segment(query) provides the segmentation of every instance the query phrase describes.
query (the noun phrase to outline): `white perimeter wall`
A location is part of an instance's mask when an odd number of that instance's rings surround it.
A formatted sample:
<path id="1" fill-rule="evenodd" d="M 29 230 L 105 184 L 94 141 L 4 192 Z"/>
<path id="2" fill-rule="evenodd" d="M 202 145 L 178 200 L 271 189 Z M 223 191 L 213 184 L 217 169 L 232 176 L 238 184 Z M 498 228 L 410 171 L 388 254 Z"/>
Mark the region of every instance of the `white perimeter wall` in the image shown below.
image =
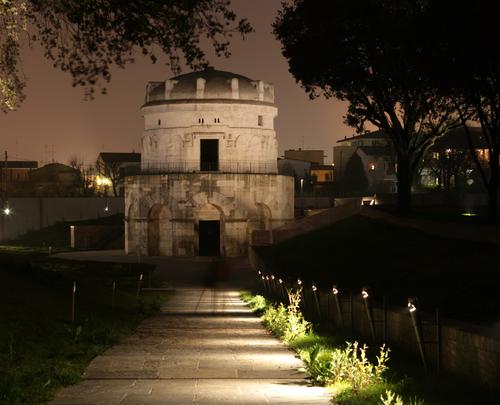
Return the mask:
<path id="1" fill-rule="evenodd" d="M 8 198 L 9 206 L 12 210 L 12 214 L 8 216 L 2 216 L 3 220 L 0 217 L 0 241 L 4 241 L 15 238 L 31 230 L 37 230 L 60 221 L 83 220 L 103 217 L 124 212 L 124 199 L 120 197 L 104 198 L 93 197 L 87 198 Z M 105 211 L 106 204 L 110 210 Z"/>

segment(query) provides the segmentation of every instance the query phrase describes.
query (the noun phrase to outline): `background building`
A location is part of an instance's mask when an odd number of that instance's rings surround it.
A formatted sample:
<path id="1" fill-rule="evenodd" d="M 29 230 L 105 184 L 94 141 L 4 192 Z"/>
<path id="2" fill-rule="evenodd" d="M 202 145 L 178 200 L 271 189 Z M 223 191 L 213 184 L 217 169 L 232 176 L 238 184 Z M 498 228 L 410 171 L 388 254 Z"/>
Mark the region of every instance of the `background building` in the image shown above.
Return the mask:
<path id="1" fill-rule="evenodd" d="M 34 161 L 5 161 L 0 163 L 0 184 L 2 191 L 17 192 L 25 188 L 25 185 L 30 181 L 30 172 L 38 168 L 38 162 Z"/>
<path id="2" fill-rule="evenodd" d="M 308 150 L 299 148 L 297 151 L 293 149 L 284 151 L 284 158 L 287 159 L 304 161 L 309 162 L 315 164 L 324 165 L 324 156 L 325 158 L 324 150 Z"/>
<path id="3" fill-rule="evenodd" d="M 365 134 L 354 136 L 340 140 L 333 149 L 334 162 L 335 168 L 335 180 L 338 184 L 341 191 L 345 193 L 363 194 L 366 193 L 393 193 L 397 191 L 396 167 L 396 160 L 389 143 L 382 131 L 373 131 Z"/>
<path id="4" fill-rule="evenodd" d="M 147 85 L 145 103 L 142 108 L 145 124 L 142 139 L 142 174 L 126 178 L 125 206 L 126 210 L 126 249 L 128 253 L 134 252 L 151 255 L 209 255 L 240 256 L 246 254 L 252 230 L 269 230 L 293 220 L 294 212 L 293 178 L 277 174 L 277 142 L 273 123 L 278 111 L 274 101 L 274 87 L 270 84 L 232 73 L 209 69 L 178 76 L 163 82 L 152 82 Z"/>
<path id="5" fill-rule="evenodd" d="M 115 152 L 101 152 L 98 156 L 96 164 L 97 173 L 95 179 L 95 188 L 97 192 L 109 195 L 120 196 L 124 196 L 124 178 L 129 175 L 137 174 L 140 170 L 141 160 L 141 154 L 133 152 L 129 153 Z"/>

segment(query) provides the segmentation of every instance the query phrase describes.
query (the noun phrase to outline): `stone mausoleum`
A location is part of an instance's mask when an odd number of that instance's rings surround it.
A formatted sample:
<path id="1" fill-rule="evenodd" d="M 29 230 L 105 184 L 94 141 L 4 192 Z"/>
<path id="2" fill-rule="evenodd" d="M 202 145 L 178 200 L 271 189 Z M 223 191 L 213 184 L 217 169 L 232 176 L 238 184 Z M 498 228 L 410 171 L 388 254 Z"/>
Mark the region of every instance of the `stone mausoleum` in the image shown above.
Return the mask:
<path id="1" fill-rule="evenodd" d="M 277 141 L 273 122 L 277 114 L 273 85 L 232 73 L 208 69 L 178 76 L 162 82 L 150 82 L 147 86 L 145 103 L 142 107 L 145 125 L 142 137 L 141 175 L 127 177 L 125 185 L 126 233 L 126 252 L 147 255 L 184 256 L 246 256 L 252 230 L 270 230 L 293 220 L 294 209 L 293 178 L 277 174 Z"/>

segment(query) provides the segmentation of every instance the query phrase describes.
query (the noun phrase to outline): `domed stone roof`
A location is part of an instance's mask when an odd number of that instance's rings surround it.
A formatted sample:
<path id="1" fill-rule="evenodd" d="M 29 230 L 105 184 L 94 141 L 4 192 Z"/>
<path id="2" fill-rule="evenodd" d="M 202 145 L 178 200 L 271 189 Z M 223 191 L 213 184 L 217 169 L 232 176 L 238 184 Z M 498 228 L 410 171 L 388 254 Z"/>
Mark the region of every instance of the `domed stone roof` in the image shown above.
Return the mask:
<path id="1" fill-rule="evenodd" d="M 221 99 L 234 101 L 239 100 L 267 103 L 274 103 L 274 86 L 259 80 L 253 80 L 247 77 L 234 73 L 217 70 L 209 67 L 207 70 L 192 72 L 174 77 L 164 82 L 150 82 L 147 87 L 146 104 L 158 104 L 175 100 L 216 100 Z"/>

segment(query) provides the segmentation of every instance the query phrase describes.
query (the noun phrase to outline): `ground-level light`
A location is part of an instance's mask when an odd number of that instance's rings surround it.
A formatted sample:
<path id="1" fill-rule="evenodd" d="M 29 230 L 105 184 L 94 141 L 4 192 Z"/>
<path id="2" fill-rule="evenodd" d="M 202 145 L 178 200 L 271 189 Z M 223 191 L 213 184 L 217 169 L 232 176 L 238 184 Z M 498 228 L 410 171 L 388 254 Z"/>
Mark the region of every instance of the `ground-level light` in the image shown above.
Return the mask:
<path id="1" fill-rule="evenodd" d="M 337 287 L 335 286 L 333 286 L 332 289 L 332 293 L 335 295 L 339 294 L 339 291 Z"/>
<path id="2" fill-rule="evenodd" d="M 361 294 L 364 299 L 367 299 L 369 296 L 368 291 L 366 289 L 362 289 L 362 293 Z"/>
<path id="3" fill-rule="evenodd" d="M 11 210 L 9 207 L 5 207 L 7 208 L 4 208 L 3 212 L 6 216 L 10 215 L 12 211 Z"/>
<path id="4" fill-rule="evenodd" d="M 417 308 L 416 307 L 414 304 L 412 299 L 409 299 L 408 302 L 407 307 L 408 305 L 408 309 L 410 313 L 415 312 Z"/>

